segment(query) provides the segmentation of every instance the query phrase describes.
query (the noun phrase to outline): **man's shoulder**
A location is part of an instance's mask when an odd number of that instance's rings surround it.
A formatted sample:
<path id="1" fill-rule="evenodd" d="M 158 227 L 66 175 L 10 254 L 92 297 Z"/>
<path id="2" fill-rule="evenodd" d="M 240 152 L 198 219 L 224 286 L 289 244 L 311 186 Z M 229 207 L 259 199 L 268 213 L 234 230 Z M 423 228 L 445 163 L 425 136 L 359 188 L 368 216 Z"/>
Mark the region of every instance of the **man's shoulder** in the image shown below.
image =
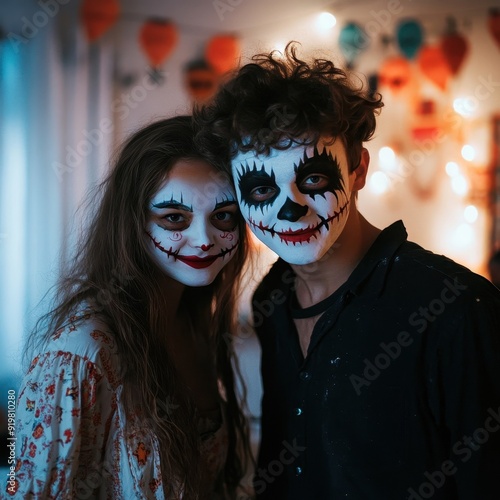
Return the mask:
<path id="1" fill-rule="evenodd" d="M 500 292 L 484 277 L 444 255 L 434 253 L 410 241 L 406 241 L 400 247 L 394 256 L 390 272 L 391 279 L 406 282 L 408 286 L 416 285 L 419 289 L 426 289 L 431 292 L 449 282 L 457 284 L 466 296 L 483 292 L 496 296 L 500 299 Z"/>

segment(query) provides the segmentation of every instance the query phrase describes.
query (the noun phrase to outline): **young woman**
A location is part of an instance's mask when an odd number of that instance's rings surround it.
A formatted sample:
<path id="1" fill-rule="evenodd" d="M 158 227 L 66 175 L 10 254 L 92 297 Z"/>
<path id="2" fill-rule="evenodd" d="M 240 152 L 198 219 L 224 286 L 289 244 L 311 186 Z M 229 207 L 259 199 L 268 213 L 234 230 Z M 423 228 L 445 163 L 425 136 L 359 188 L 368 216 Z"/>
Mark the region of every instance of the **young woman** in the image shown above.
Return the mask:
<path id="1" fill-rule="evenodd" d="M 248 449 L 246 425 L 235 394 L 230 341 L 238 281 L 247 250 L 245 226 L 240 216 L 233 188 L 221 169 L 205 161 L 193 141 L 195 132 L 190 117 L 177 117 L 153 123 L 130 137 L 109 176 L 101 186 L 103 196 L 69 271 L 60 280 L 55 308 L 41 319 L 29 345 L 34 356 L 19 394 L 17 420 L 17 465 L 15 494 L 38 498 L 199 499 L 232 498 L 245 469 L 243 457 Z"/>

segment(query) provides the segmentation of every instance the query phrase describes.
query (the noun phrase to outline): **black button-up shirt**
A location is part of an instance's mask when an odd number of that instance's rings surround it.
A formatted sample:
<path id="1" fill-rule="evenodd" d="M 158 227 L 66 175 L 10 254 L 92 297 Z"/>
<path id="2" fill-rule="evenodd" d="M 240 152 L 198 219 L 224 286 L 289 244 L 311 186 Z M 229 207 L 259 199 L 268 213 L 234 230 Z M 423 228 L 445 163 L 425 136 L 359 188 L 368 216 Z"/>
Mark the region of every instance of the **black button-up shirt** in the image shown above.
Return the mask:
<path id="1" fill-rule="evenodd" d="M 462 499 L 475 500 L 500 499 L 500 292 L 486 280 L 443 256 L 436 255 L 406 240 L 407 234 L 401 221 L 383 231 L 344 285 L 330 297 L 328 306 L 314 326 L 306 358 L 302 353 L 293 319 L 294 274 L 290 266 L 280 259 L 276 262 L 255 293 L 253 301 L 255 327 L 262 347 L 262 438 L 254 484 L 258 498 L 268 500 L 331 500 L 340 499 L 379 500 Z"/>

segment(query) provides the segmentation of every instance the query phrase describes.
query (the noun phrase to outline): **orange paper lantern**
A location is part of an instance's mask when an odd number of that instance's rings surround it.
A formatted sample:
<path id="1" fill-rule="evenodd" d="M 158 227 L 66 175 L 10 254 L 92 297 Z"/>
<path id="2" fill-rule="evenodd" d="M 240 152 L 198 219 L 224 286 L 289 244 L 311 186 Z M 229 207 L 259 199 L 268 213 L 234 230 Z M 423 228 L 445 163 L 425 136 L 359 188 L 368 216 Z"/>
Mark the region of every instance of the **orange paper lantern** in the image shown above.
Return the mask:
<path id="1" fill-rule="evenodd" d="M 210 40 L 206 48 L 205 55 L 206 59 L 215 70 L 220 74 L 225 73 L 233 69 L 237 65 L 240 52 L 239 46 L 239 42 L 236 36 L 230 35 L 217 35 Z"/>
<path id="2" fill-rule="evenodd" d="M 491 34 L 500 48 L 500 11 L 492 8 L 489 12 L 488 23 L 488 28 Z"/>
<path id="3" fill-rule="evenodd" d="M 440 46 L 424 46 L 420 51 L 418 57 L 418 64 L 423 74 L 441 89 L 445 91 L 451 71 L 450 67 Z"/>
<path id="4" fill-rule="evenodd" d="M 468 43 L 464 36 L 457 33 L 451 33 L 444 36 L 440 45 L 443 53 L 449 65 L 452 74 L 456 75 L 462 65 L 468 50 Z"/>
<path id="5" fill-rule="evenodd" d="M 399 56 L 395 56 L 386 60 L 382 65 L 379 72 L 379 76 L 380 84 L 388 87 L 392 92 L 396 93 L 403 89 L 409 83 L 411 76 L 411 68 L 410 64 L 406 58 Z"/>
<path id="6" fill-rule="evenodd" d="M 81 15 L 87 37 L 90 42 L 94 41 L 109 29 L 116 21 L 118 17 L 120 9 L 118 0 L 83 0 L 81 11 Z"/>
<path id="7" fill-rule="evenodd" d="M 141 28 L 139 38 L 141 48 L 145 52 L 152 67 L 158 67 L 168 58 L 175 46 L 178 38 L 177 27 L 167 20 L 157 20 L 153 19 L 146 22 Z"/>
<path id="8" fill-rule="evenodd" d="M 198 102 L 203 102 L 213 96 L 217 88 L 217 76 L 214 69 L 209 64 L 204 61 L 196 61 L 191 63 L 186 67 L 185 74 L 185 82 L 187 91 L 194 100 Z"/>

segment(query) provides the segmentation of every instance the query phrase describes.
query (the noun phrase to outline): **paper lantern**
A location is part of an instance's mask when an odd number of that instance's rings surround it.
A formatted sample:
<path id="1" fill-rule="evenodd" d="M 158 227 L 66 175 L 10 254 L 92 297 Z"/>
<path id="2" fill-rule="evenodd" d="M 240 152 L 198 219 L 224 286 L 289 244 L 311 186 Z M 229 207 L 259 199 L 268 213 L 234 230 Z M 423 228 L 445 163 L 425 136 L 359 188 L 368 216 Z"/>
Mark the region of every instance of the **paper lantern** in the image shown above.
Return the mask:
<path id="1" fill-rule="evenodd" d="M 493 37 L 500 48 L 500 11 L 496 9 L 490 9 L 488 19 L 488 28 L 490 33 Z"/>
<path id="2" fill-rule="evenodd" d="M 411 75 L 411 67 L 409 62 L 403 57 L 399 56 L 395 56 L 385 60 L 379 72 L 379 78 L 381 85 L 387 86 L 392 91 L 396 93 L 403 89 L 409 83 Z"/>
<path id="3" fill-rule="evenodd" d="M 345 25 L 340 31 L 338 43 L 339 43 L 339 47 L 346 61 L 349 68 L 353 67 L 356 59 L 368 46 L 368 38 L 362 29 L 358 24 L 352 22 Z"/>
<path id="4" fill-rule="evenodd" d="M 118 0 L 83 0 L 81 11 L 81 16 L 87 37 L 90 42 L 94 41 L 107 31 L 116 21 L 118 17 L 120 9 Z"/>
<path id="5" fill-rule="evenodd" d="M 207 62 L 202 60 L 203 61 L 194 61 L 187 66 L 185 72 L 185 80 L 186 90 L 193 99 L 198 102 L 203 102 L 213 96 L 217 88 L 217 75 L 214 70 Z"/>
<path id="6" fill-rule="evenodd" d="M 449 33 L 443 37 L 440 44 L 442 52 L 450 68 L 452 74 L 456 75 L 459 71 L 465 59 L 465 57 L 468 51 L 468 43 L 464 36 L 457 33 Z"/>
<path id="7" fill-rule="evenodd" d="M 140 45 L 147 57 L 152 67 L 157 68 L 166 60 L 173 50 L 178 39 L 178 35 L 176 26 L 167 20 L 151 19 L 142 26 L 139 36 Z"/>
<path id="8" fill-rule="evenodd" d="M 216 35 L 209 41 L 206 47 L 205 54 L 206 59 L 219 75 L 231 70 L 237 66 L 240 53 L 239 42 L 237 37 L 233 35 Z"/>
<path id="9" fill-rule="evenodd" d="M 418 64 L 422 73 L 442 90 L 446 90 L 447 85 L 451 72 L 450 67 L 440 46 L 423 46 L 419 52 L 418 59 Z"/>
<path id="10" fill-rule="evenodd" d="M 397 34 L 396 36 L 398 47 L 407 59 L 414 59 L 422 44 L 423 38 L 423 31 L 420 23 L 414 20 L 408 20 L 399 24 L 396 30 Z"/>

